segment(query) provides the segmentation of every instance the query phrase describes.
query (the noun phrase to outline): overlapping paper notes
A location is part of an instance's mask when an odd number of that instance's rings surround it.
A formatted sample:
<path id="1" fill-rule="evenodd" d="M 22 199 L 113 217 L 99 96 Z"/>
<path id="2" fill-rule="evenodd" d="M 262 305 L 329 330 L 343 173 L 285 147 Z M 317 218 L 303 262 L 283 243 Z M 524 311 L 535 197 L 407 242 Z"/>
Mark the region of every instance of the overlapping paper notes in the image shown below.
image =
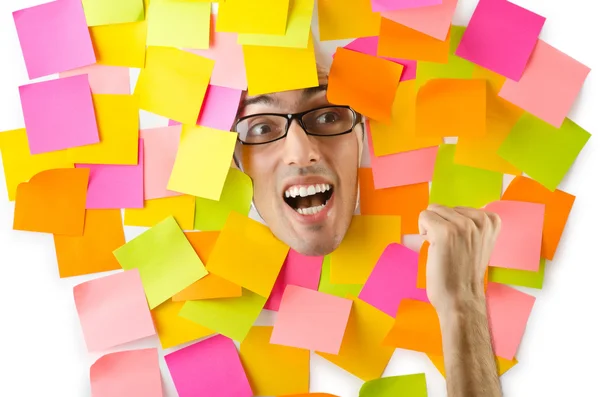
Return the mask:
<path id="1" fill-rule="evenodd" d="M 488 315 L 499 374 L 513 367 L 536 298 L 514 286 L 541 289 L 546 271 L 551 273 L 575 197 L 559 188 L 591 135 L 568 116 L 591 69 L 539 38 L 546 19 L 507 0 L 480 0 L 467 26 L 451 25 L 458 0 L 316 0 L 221 0 L 216 15 L 210 1 L 158 0 L 58 0 L 12 13 L 27 73 L 32 81 L 18 87 L 24 118 L 23 128 L 0 133 L 0 148 L 9 200 L 15 201 L 14 230 L 53 234 L 59 277 L 71 277 L 113 271 L 78 283 L 72 291 L 86 349 L 95 353 L 119 349 L 98 359 L 89 369 L 93 396 L 163 396 L 159 360 L 164 360 L 179 396 L 333 396 L 308 390 L 311 350 L 364 382 L 360 397 L 427 396 L 425 374 L 381 377 L 396 348 L 425 352 L 441 373 L 445 373 L 440 322 L 426 292 L 427 243 L 417 252 L 402 244 L 404 235 L 419 234 L 418 216 L 430 203 L 481 208 L 499 214 L 503 225 L 490 261 L 486 287 Z M 322 258 L 305 256 L 278 240 L 267 226 L 250 216 L 254 180 L 232 164 L 238 137 L 231 129 L 241 102 L 251 96 L 315 87 L 321 84 L 315 59 L 328 59 L 331 63 L 325 97 L 333 104 L 351 106 L 359 115 L 359 127 L 369 160 L 358 169 L 359 209 L 338 249 Z M 157 348 L 132 350 L 126 344 L 157 335 L 162 349 L 176 348 L 166 355 Z M 278 312 L 274 324 L 254 325 L 263 309 Z M 139 111 L 163 122 L 140 130 Z M 317 53 L 323 42 L 342 40 L 326 58 Z"/>

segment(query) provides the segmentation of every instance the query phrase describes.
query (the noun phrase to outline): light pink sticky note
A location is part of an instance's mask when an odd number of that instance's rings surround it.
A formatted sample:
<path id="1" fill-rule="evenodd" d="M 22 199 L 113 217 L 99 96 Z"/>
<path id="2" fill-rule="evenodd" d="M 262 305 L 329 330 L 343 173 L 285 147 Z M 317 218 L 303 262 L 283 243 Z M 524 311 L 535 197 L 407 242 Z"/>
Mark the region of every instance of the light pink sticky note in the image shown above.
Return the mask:
<path id="1" fill-rule="evenodd" d="M 488 285 L 486 295 L 489 322 L 495 355 L 511 361 L 515 356 L 525 331 L 528 320 L 535 301 L 535 297 L 519 291 L 506 285 L 497 283 L 490 282 Z"/>
<path id="2" fill-rule="evenodd" d="M 366 283 L 359 294 L 360 299 L 386 313 L 392 317 L 396 316 L 401 299 L 411 299 L 425 302 L 429 302 L 427 295 L 426 290 L 417 288 L 417 279 L 419 254 L 400 244 L 392 243 L 386 248 L 380 257 Z"/>
<path id="3" fill-rule="evenodd" d="M 399 10 L 382 12 L 381 16 L 396 22 L 433 37 L 439 40 L 445 40 L 451 25 L 453 16 L 458 2 L 458 0 L 442 0 L 442 4 L 421 8 L 403 9 Z"/>
<path id="4" fill-rule="evenodd" d="M 487 205 L 486 210 L 497 213 L 501 219 L 501 229 L 492 253 L 489 266 L 534 271 L 538 271 L 540 262 L 545 205 L 543 204 L 507 200 L 494 202 Z"/>
<path id="5" fill-rule="evenodd" d="M 84 74 L 88 76 L 89 84 L 93 94 L 105 94 L 126 95 L 130 95 L 130 80 L 129 69 L 125 67 L 102 65 L 96 64 L 60 73 L 59 75 L 61 78 Z"/>
<path id="6" fill-rule="evenodd" d="M 200 396 L 223 397 L 252 397 L 253 393 L 240 360 L 236 347 L 231 339 L 218 335 L 176 351 L 165 356 L 165 360 L 176 388 L 179 397 L 196 397 Z"/>
<path id="7" fill-rule="evenodd" d="M 538 39 L 540 33 L 545 22 L 545 18 L 528 10 L 508 1 L 490 0 L 480 0 L 457 49 L 456 54 L 461 57 L 511 79 L 518 81 L 521 77 Z"/>
<path id="8" fill-rule="evenodd" d="M 36 154 L 96 143 L 100 141 L 89 83 L 86 75 L 79 75 L 60 79 L 47 81 L 20 86 L 19 90 L 29 146 L 31 154 Z"/>
<path id="9" fill-rule="evenodd" d="M 94 164 L 76 164 L 75 168 L 90 168 L 90 176 L 88 186 L 86 204 L 86 209 L 107 209 L 140 208 L 144 208 L 144 159 L 143 142 L 140 138 L 139 144 L 138 161 L 138 165 L 116 165 Z"/>
<path id="10" fill-rule="evenodd" d="M 222 130 L 226 131 L 230 131 L 238 111 L 242 90 L 225 87 L 221 87 L 216 85 L 209 85 L 207 91 L 200 113 L 197 124 L 203 126 Z"/>
<path id="11" fill-rule="evenodd" d="M 351 300 L 346 299 L 305 288 L 288 284 L 283 295 L 271 338 L 270 343 L 313 350 L 326 353 L 335 354 L 339 352 L 348 321 L 352 304 Z"/>
<path id="12" fill-rule="evenodd" d="M 144 148 L 144 196 L 145 200 L 177 196 L 182 194 L 167 189 L 167 185 L 175 162 L 180 140 L 181 126 L 176 126 L 141 130 L 140 132 Z"/>
<path id="13" fill-rule="evenodd" d="M 29 78 L 33 79 L 77 68 L 95 63 L 96 59 L 83 8 L 81 1 L 65 0 L 56 0 L 51 2 L 13 12 L 13 16 Z"/>
<path id="14" fill-rule="evenodd" d="M 314 290 L 318 289 L 320 279 L 323 257 L 307 256 L 301 254 L 291 249 L 290 249 L 270 295 L 263 309 L 278 311 L 279 309 L 282 297 L 287 285 L 295 285 Z"/>
<path id="15" fill-rule="evenodd" d="M 378 36 L 372 36 L 370 37 L 364 37 L 356 39 L 344 47 L 345 48 L 354 51 L 374 56 L 377 56 Z M 416 78 L 417 62 L 413 60 L 408 60 L 396 58 L 384 57 L 379 57 L 403 65 L 404 69 L 400 81 L 412 80 Z"/>
<path id="16" fill-rule="evenodd" d="M 442 0 L 371 0 L 372 8 L 374 12 L 390 11 L 392 10 L 407 9 L 424 7 L 442 4 Z"/>
<path id="17" fill-rule="evenodd" d="M 90 371 L 91 393 L 92 397 L 142 396 L 147 397 L 163 397 L 161 374 L 159 364 L 159 357 L 157 348 L 123 351 L 107 354 L 101 357 L 91 366 Z"/>
<path id="18" fill-rule="evenodd" d="M 498 95 L 530 113 L 556 127 L 560 128 L 564 120 L 567 116 L 581 89 L 591 69 L 541 40 L 537 43 L 520 81 L 506 80 Z"/>
<path id="19" fill-rule="evenodd" d="M 150 336 L 155 335 L 155 329 L 147 302 L 140 275 L 138 269 L 132 269 L 82 283 L 74 287 L 74 300 L 86 344 L 89 351 L 102 351 L 126 343 Z"/>

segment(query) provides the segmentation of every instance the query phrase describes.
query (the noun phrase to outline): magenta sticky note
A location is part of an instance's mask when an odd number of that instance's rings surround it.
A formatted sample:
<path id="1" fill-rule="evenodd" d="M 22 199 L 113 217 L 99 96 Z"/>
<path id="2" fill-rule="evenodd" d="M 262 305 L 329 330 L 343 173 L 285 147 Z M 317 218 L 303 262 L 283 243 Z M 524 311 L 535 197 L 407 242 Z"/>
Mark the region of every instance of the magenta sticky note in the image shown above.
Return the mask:
<path id="1" fill-rule="evenodd" d="M 520 81 L 506 80 L 498 95 L 552 125 L 560 129 L 590 72 L 590 68 L 581 63 L 543 41 L 538 39 L 538 41 Z"/>
<path id="2" fill-rule="evenodd" d="M 33 79 L 81 67 L 95 63 L 96 59 L 83 8 L 81 1 L 65 0 L 56 0 L 51 2 L 13 12 L 13 16 L 29 78 Z"/>
<path id="3" fill-rule="evenodd" d="M 392 317 L 396 316 L 401 299 L 411 299 L 425 302 L 429 302 L 427 295 L 426 290 L 417 288 L 417 279 L 419 254 L 400 244 L 392 243 L 386 248 L 379 259 L 359 295 L 360 299 L 386 313 Z"/>
<path id="4" fill-rule="evenodd" d="M 154 397 L 163 397 L 162 380 L 160 371 L 158 350 L 154 348 L 129 350 L 106 354 L 98 359 L 90 368 L 91 397 L 99 397 L 135 396 Z"/>
<path id="5" fill-rule="evenodd" d="M 125 95 L 129 95 L 131 90 L 130 87 L 130 81 L 129 68 L 123 67 L 94 64 L 95 65 L 86 66 L 60 73 L 59 78 L 85 74 L 88 78 L 92 94 L 102 94 Z"/>
<path id="6" fill-rule="evenodd" d="M 135 269 L 122 272 L 99 278 L 78 285 L 73 288 L 75 304 L 86 344 L 89 351 L 102 351 L 126 343 L 150 336 L 155 335 L 155 329 L 146 298 L 139 271 Z"/>
<path id="7" fill-rule="evenodd" d="M 235 345 L 231 339 L 221 335 L 217 335 L 186 347 L 164 356 L 179 397 L 196 397 L 200 396 L 223 397 L 252 397 L 253 393 L 243 368 Z"/>
<path id="8" fill-rule="evenodd" d="M 480 0 L 457 49 L 456 54 L 461 57 L 513 80 L 520 80 L 536 44 L 539 35 L 545 22 L 545 18 L 513 3 L 505 0 Z"/>
<path id="9" fill-rule="evenodd" d="M 279 309 L 282 297 L 287 285 L 295 285 L 314 290 L 318 289 L 320 279 L 323 257 L 321 256 L 306 256 L 290 249 L 270 295 L 263 309 L 278 311 Z"/>
<path id="10" fill-rule="evenodd" d="M 440 40 L 445 40 L 448 34 L 457 5 L 458 0 L 442 0 L 441 4 L 420 8 L 416 8 L 402 9 L 382 12 L 382 17 L 386 18 Z"/>
<path id="11" fill-rule="evenodd" d="M 174 192 L 167 189 L 168 182 L 175 162 L 179 145 L 181 132 L 181 126 L 175 126 L 171 127 L 166 127 L 141 130 L 140 133 L 143 143 L 144 149 L 143 173 L 144 177 L 144 196 L 145 200 L 170 197 L 182 195 L 180 193 Z"/>
<path id="12" fill-rule="evenodd" d="M 442 0 L 371 0 L 372 8 L 373 12 L 378 12 L 395 10 L 417 8 L 442 4 Z"/>
<path id="13" fill-rule="evenodd" d="M 19 90 L 29 146 L 31 154 L 36 154 L 97 143 L 100 141 L 89 83 L 86 75 L 80 75 L 20 86 Z"/>
<path id="14" fill-rule="evenodd" d="M 138 165 L 116 165 L 94 164 L 76 164 L 75 168 L 90 168 L 90 176 L 88 186 L 86 204 L 86 209 L 109 209 L 144 208 L 144 159 L 143 142 L 140 138 L 139 144 L 138 161 Z"/>
<path id="15" fill-rule="evenodd" d="M 369 37 L 363 37 L 354 40 L 344 47 L 344 48 L 369 55 L 377 56 L 378 36 L 373 36 Z M 396 58 L 384 57 L 380 57 L 399 64 L 403 64 L 404 68 L 400 81 L 412 80 L 416 78 L 417 62 L 413 60 L 408 60 Z"/>
<path id="16" fill-rule="evenodd" d="M 238 111 L 242 90 L 213 85 L 209 85 L 206 93 L 197 124 L 201 126 L 218 129 L 226 131 L 230 131 Z"/>
<path id="17" fill-rule="evenodd" d="M 495 355 L 511 361 L 515 356 L 525 331 L 528 320 L 535 301 L 535 297 L 519 291 L 506 285 L 497 283 L 489 282 L 487 288 L 486 297 L 489 323 Z"/>
<path id="18" fill-rule="evenodd" d="M 487 211 L 497 213 L 501 219 L 501 229 L 492 253 L 489 266 L 534 271 L 538 271 L 540 262 L 544 219 L 545 205 L 543 204 L 507 200 L 505 201 L 497 201 L 489 204 L 485 207 Z"/>

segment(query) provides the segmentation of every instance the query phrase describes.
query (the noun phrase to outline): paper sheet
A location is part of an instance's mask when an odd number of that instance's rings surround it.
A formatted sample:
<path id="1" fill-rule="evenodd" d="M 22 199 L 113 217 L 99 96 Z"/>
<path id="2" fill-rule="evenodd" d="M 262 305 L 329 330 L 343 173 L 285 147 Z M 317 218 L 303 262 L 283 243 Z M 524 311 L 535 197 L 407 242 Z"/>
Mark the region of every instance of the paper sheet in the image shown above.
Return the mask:
<path id="1" fill-rule="evenodd" d="M 149 200 L 145 201 L 143 209 L 125 209 L 124 214 L 124 224 L 127 226 L 137 226 L 152 227 L 169 216 L 173 216 L 183 230 L 193 230 L 194 220 L 195 197 L 188 195 L 182 195 L 180 196 Z"/>
<path id="2" fill-rule="evenodd" d="M 401 395 L 405 395 L 413 397 L 427 397 L 427 387 L 425 373 L 416 374 L 390 377 L 386 377 L 368 382 L 363 385 L 359 393 L 359 397 L 393 397 Z"/>
<path id="3" fill-rule="evenodd" d="M 202 106 L 197 124 L 203 126 L 221 130 L 230 131 L 237 114 L 242 93 L 241 89 L 235 89 L 213 85 L 209 85 Z"/>
<path id="4" fill-rule="evenodd" d="M 148 28 L 147 45 L 154 46 L 178 47 L 205 49 L 209 48 L 210 34 L 211 12 L 211 4 L 207 2 L 175 1 L 154 1 L 150 6 L 148 10 Z"/>
<path id="5" fill-rule="evenodd" d="M 85 74 L 88 76 L 89 83 L 92 94 L 130 95 L 130 78 L 128 68 L 95 64 L 83 67 L 60 73 L 58 77 L 62 78 Z"/>
<path id="6" fill-rule="evenodd" d="M 401 24 L 439 40 L 444 40 L 451 25 L 454 13 L 457 6 L 458 0 L 442 0 L 442 4 L 422 8 L 397 10 L 393 11 L 383 12 L 382 16 L 395 22 Z"/>
<path id="7" fill-rule="evenodd" d="M 88 26 L 108 25 L 142 21 L 144 20 L 144 4 L 142 0 L 83 0 L 83 5 Z"/>
<path id="8" fill-rule="evenodd" d="M 219 11 L 216 23 L 216 31 L 223 32 L 274 35 L 285 35 L 288 22 L 288 12 L 290 8 L 290 0 L 257 0 L 250 2 L 243 0 L 228 0 L 219 5 Z"/>
<path id="9" fill-rule="evenodd" d="M 320 41 L 348 39 L 353 39 L 359 37 L 375 36 L 379 34 L 380 24 L 381 18 L 379 14 L 372 11 L 370 0 L 317 0 L 318 9 Z M 348 23 L 348 21 L 353 21 L 353 23 Z"/>
<path id="10" fill-rule="evenodd" d="M 151 312 L 154 323 L 162 348 L 166 349 L 177 346 L 214 334 L 215 332 L 178 315 L 185 302 L 175 302 L 168 300 L 151 310 Z"/>
<path id="11" fill-rule="evenodd" d="M 495 357 L 497 369 L 498 376 L 502 375 L 515 366 L 518 362 L 516 358 L 512 360 L 507 360 L 500 357 Z M 446 377 L 446 374 L 444 364 L 444 356 L 439 356 L 427 355 L 436 368 L 442 375 L 442 376 Z"/>
<path id="12" fill-rule="evenodd" d="M 358 296 L 363 286 L 362 284 L 332 284 L 330 278 L 331 273 L 330 269 L 331 257 L 332 256 L 328 255 L 324 257 L 322 266 L 321 277 L 319 282 L 318 291 L 321 292 L 332 295 L 337 296 L 344 299 L 347 295 Z"/>
<path id="13" fill-rule="evenodd" d="M 425 7 L 442 4 L 442 0 L 371 0 L 372 6 L 374 12 L 378 12 L 395 10 L 404 9 L 409 9 Z"/>
<path id="14" fill-rule="evenodd" d="M 145 68 L 147 29 L 147 22 L 139 22 L 91 27 L 89 30 L 98 64 L 105 65 L 141 68 Z"/>
<path id="15" fill-rule="evenodd" d="M 145 200 L 177 196 L 181 195 L 180 193 L 169 191 L 167 186 L 177 153 L 179 145 L 181 130 L 180 126 L 165 127 L 141 130 L 140 135 L 142 139 L 144 148 L 144 196 Z"/>
<path id="16" fill-rule="evenodd" d="M 533 271 L 517 269 L 497 267 L 489 267 L 489 281 L 504 284 L 538 289 L 542 290 L 545 272 L 545 259 L 541 259 L 539 265 L 538 271 Z"/>

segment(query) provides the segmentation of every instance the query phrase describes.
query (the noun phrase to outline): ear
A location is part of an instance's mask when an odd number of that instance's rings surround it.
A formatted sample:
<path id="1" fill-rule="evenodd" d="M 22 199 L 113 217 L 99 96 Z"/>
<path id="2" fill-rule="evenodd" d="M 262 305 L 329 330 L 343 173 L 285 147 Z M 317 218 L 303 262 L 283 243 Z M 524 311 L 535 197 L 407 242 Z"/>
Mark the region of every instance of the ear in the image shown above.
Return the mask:
<path id="1" fill-rule="evenodd" d="M 366 132 L 365 127 L 365 121 L 363 116 L 359 116 L 361 117 L 363 121 L 358 124 L 355 128 L 355 132 L 358 142 L 358 167 L 360 167 L 362 159 L 363 152 L 365 141 Z"/>

